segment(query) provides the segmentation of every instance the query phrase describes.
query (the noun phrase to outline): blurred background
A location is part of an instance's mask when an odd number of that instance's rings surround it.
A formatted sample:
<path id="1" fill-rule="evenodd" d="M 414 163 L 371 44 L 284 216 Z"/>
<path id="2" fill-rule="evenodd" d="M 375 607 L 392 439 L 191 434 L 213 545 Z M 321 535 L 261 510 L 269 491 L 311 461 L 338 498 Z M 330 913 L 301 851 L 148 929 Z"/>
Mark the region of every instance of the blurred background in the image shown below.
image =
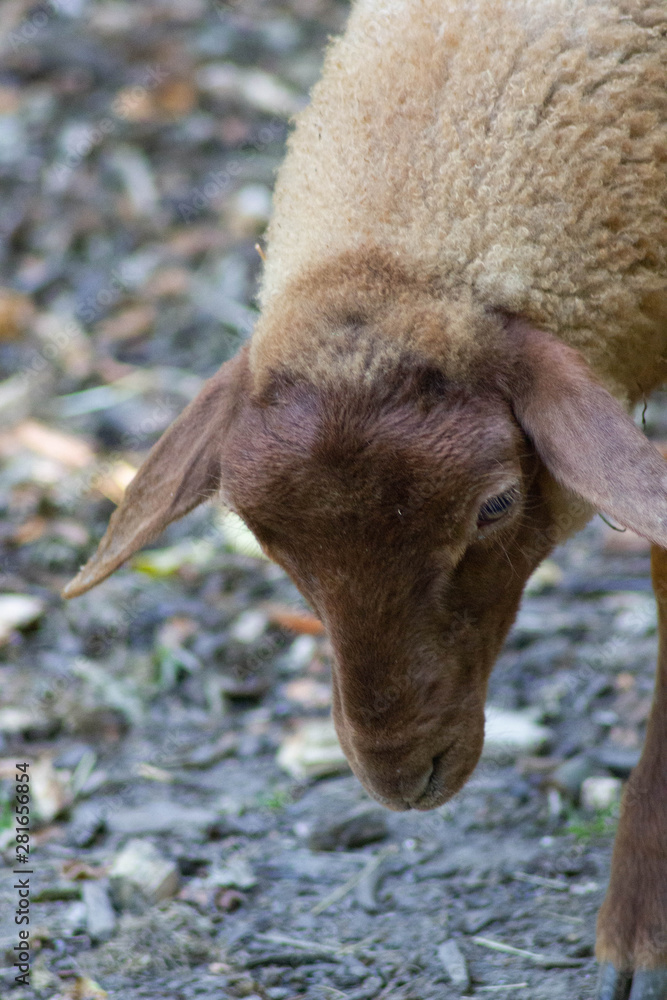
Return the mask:
<path id="1" fill-rule="evenodd" d="M 15 860 L 15 763 L 30 763 L 33 879 L 30 984 L 15 983 L 12 877 L 0 877 L 0 994 L 13 998 L 60 1000 L 215 997 L 430 1000 L 492 989 L 537 999 L 593 995 L 593 918 L 604 891 L 620 790 L 639 753 L 652 688 L 656 622 L 643 540 L 596 521 L 537 572 L 493 679 L 486 754 L 473 780 L 454 801 L 431 814 L 389 814 L 372 803 L 349 772 L 330 725 L 330 650 L 320 625 L 283 574 L 260 557 L 251 537 L 211 504 L 196 511 L 99 588 L 67 605 L 58 592 L 91 553 L 124 489 L 152 443 L 253 329 L 262 237 L 271 209 L 271 190 L 290 124 L 319 73 L 326 39 L 343 27 L 349 6 L 340 0 L 213 3 L 208 0 L 3 0 L 0 11 L 0 850 L 8 869 Z M 661 396 L 642 415 L 649 435 L 667 438 L 667 408 Z M 523 949 L 523 956 L 499 951 L 493 942 Z"/>

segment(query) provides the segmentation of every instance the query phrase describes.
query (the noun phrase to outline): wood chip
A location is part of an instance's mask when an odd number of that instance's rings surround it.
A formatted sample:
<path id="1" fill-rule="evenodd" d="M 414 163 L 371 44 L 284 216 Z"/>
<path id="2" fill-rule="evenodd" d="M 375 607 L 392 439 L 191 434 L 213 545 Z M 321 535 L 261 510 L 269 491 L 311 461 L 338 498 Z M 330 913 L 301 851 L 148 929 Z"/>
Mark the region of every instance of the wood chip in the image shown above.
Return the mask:
<path id="1" fill-rule="evenodd" d="M 438 958 L 451 982 L 455 987 L 459 988 L 465 992 L 470 985 L 470 977 L 466 960 L 456 941 L 451 939 L 438 946 L 437 952 Z"/>

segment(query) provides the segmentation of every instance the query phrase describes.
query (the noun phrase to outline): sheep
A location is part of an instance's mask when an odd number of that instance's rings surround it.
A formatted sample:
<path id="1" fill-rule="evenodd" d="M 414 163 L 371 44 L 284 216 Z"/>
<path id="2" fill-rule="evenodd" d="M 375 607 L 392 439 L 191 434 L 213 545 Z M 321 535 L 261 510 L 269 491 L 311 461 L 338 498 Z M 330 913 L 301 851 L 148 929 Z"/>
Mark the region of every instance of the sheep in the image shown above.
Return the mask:
<path id="1" fill-rule="evenodd" d="M 627 413 L 663 381 L 667 325 L 667 5 L 657 0 L 357 0 L 343 36 L 331 44 L 309 106 L 298 116 L 278 178 L 260 297 L 261 314 L 250 342 L 218 372 L 155 446 L 113 517 L 96 554 L 64 592 L 69 598 L 95 586 L 171 521 L 216 495 L 243 518 L 270 556 L 287 571 L 321 617 L 334 646 L 333 713 L 340 741 L 356 774 L 371 794 L 391 809 L 431 809 L 451 798 L 473 772 L 482 748 L 487 678 L 516 612 L 526 580 L 543 558 L 600 510 L 650 540 L 660 636 L 656 692 L 643 755 L 625 790 L 608 891 L 596 926 L 600 1000 L 667 998 L 667 465 Z"/>

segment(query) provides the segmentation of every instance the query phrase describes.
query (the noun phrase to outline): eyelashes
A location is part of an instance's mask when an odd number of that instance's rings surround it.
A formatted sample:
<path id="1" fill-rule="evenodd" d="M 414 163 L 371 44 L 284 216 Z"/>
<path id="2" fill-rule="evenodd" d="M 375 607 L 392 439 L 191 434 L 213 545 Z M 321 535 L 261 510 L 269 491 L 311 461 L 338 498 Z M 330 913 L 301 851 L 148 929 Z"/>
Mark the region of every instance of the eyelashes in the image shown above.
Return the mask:
<path id="1" fill-rule="evenodd" d="M 506 515 L 519 497 L 519 491 L 517 487 L 513 487 L 503 492 L 489 498 L 483 503 L 479 510 L 477 520 L 477 526 L 481 528 L 489 524 L 496 522 Z"/>

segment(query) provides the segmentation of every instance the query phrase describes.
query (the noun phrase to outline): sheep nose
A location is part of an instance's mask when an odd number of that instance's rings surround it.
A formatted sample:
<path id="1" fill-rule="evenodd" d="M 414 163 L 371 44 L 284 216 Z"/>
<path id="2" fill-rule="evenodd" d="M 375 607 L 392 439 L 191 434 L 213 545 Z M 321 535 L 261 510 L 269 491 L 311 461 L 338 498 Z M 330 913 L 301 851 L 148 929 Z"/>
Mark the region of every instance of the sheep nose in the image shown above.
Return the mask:
<path id="1" fill-rule="evenodd" d="M 437 757 L 432 762 L 416 767 L 403 766 L 399 765 L 384 767 L 376 760 L 365 768 L 364 782 L 371 793 L 391 808 L 402 810 L 419 808 L 418 803 L 427 792 L 435 769 Z"/>
<path id="2" fill-rule="evenodd" d="M 425 793 L 429 785 L 434 769 L 434 765 L 430 764 L 418 774 L 412 774 L 401 776 L 398 783 L 399 793 L 407 808 L 413 808 L 415 804 L 420 800 Z"/>

